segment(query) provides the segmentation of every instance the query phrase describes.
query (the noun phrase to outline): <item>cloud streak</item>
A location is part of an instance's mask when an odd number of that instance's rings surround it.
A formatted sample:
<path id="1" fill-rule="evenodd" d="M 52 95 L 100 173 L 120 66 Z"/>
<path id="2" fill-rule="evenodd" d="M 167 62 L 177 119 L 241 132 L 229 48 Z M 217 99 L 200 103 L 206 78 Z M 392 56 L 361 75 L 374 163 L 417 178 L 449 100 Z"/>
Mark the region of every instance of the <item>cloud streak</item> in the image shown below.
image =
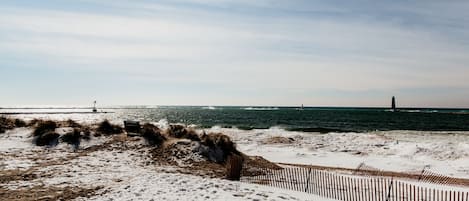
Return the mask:
<path id="1" fill-rule="evenodd" d="M 9 3 L 0 9 L 0 52 L 5 58 L 1 62 L 0 71 L 7 73 L 28 69 L 49 69 L 49 73 L 71 72 L 96 73 L 109 73 L 121 80 L 151 85 L 182 85 L 169 89 L 158 87 L 162 94 L 169 94 L 164 99 L 168 102 L 173 99 L 180 104 L 207 104 L 250 104 L 242 99 L 253 101 L 251 105 L 288 105 L 309 102 L 316 105 L 324 105 L 335 100 L 324 101 L 329 98 L 339 98 L 319 91 L 348 91 L 336 103 L 340 105 L 347 100 L 356 100 L 350 93 L 363 94 L 359 91 L 377 91 L 381 94 L 395 95 L 400 93 L 408 97 L 410 105 L 424 104 L 428 106 L 461 106 L 468 107 L 469 100 L 463 90 L 469 88 L 464 75 L 469 74 L 469 45 L 467 39 L 469 15 L 462 11 L 469 6 L 463 2 L 443 4 L 431 1 L 422 8 L 418 3 L 400 2 L 374 6 L 366 1 L 359 5 L 330 1 L 219 1 L 203 0 L 169 1 L 88 1 L 80 1 L 73 7 L 55 2 L 47 2 L 41 5 Z M 458 93 L 451 93 L 447 105 L 440 100 L 433 103 L 419 102 L 419 96 L 409 94 L 408 90 L 412 89 L 417 92 L 421 88 L 438 90 L 442 88 L 457 89 Z M 181 103 L 174 92 L 185 94 L 187 85 L 200 86 L 199 94 L 207 94 L 207 98 L 193 102 Z M 277 97 L 277 103 L 250 92 L 277 91 L 271 97 Z M 383 97 L 367 95 L 372 99 L 365 104 L 379 105 Z M 239 101 L 229 101 L 236 94 Z M 289 97 L 293 91 L 297 91 L 295 97 Z M 220 92 L 218 87 L 225 88 L 226 92 Z M 119 88 L 122 83 L 113 83 Z M 358 100 L 352 105 L 361 105 Z M 152 88 L 146 85 L 142 90 Z M 117 82 L 112 78 L 107 82 Z M 30 80 L 31 84 L 39 80 Z"/>

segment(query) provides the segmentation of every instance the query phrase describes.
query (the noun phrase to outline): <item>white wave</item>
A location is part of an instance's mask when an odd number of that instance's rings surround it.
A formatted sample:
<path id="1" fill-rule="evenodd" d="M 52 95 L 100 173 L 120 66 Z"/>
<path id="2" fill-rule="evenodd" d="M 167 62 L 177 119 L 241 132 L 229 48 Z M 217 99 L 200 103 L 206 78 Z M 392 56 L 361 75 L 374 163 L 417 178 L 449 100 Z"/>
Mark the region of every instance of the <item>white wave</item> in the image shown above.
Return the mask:
<path id="1" fill-rule="evenodd" d="M 206 107 L 202 107 L 202 109 L 210 110 L 214 110 L 218 109 L 218 108 L 211 106 L 204 106 Z"/>
<path id="2" fill-rule="evenodd" d="M 419 110 L 401 110 L 404 112 L 415 113 L 419 113 L 423 111 Z"/>
<path id="3" fill-rule="evenodd" d="M 157 122 L 150 122 L 155 125 L 159 128 L 164 130 L 165 129 L 169 128 L 170 123 L 169 123 L 167 119 L 162 119 Z"/>
<path id="4" fill-rule="evenodd" d="M 370 166 L 380 169 L 392 171 L 419 171 L 425 166 L 430 165 L 430 170 L 446 175 L 452 175 L 458 177 L 469 178 L 467 163 L 469 162 L 469 131 L 409 131 L 405 130 L 385 131 L 376 131 L 361 133 L 329 133 L 325 134 L 294 131 L 287 131 L 280 127 L 274 127 L 267 129 L 242 130 L 233 128 L 212 127 L 205 132 L 219 132 L 230 136 L 236 143 L 239 150 L 249 155 L 259 155 L 271 161 L 291 163 L 311 164 L 351 168 L 355 168 L 363 162 Z M 282 137 L 292 140 L 288 143 L 265 143 L 274 137 Z"/>
<path id="5" fill-rule="evenodd" d="M 279 110 L 279 108 L 277 107 L 247 107 L 242 109 L 247 110 L 257 110 L 262 111 L 266 110 L 264 111 L 273 110 Z"/>

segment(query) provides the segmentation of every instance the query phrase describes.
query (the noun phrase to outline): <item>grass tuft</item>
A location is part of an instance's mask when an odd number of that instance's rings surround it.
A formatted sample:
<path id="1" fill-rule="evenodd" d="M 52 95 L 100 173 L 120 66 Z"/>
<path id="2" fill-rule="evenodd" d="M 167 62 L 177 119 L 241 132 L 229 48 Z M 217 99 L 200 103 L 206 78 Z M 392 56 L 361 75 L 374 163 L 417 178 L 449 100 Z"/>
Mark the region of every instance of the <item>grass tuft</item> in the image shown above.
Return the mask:
<path id="1" fill-rule="evenodd" d="M 142 136 L 147 142 L 149 144 L 153 146 L 156 145 L 160 145 L 165 141 L 167 140 L 165 136 L 163 135 L 162 134 L 161 130 L 156 126 L 152 124 L 146 123 L 148 124 L 143 125 L 143 127 L 141 131 Z"/>
<path id="2" fill-rule="evenodd" d="M 210 151 L 206 153 L 208 158 L 215 161 L 220 163 L 224 163 L 227 159 L 229 156 L 234 155 L 234 154 L 239 155 L 240 153 L 236 148 L 235 144 L 231 139 L 230 137 L 221 133 L 212 133 L 206 134 L 204 133 L 201 138 L 201 143 L 206 146 L 209 147 Z"/>
<path id="3" fill-rule="evenodd" d="M 80 143 L 81 137 L 82 139 L 81 133 L 82 133 L 81 129 L 78 128 L 74 128 L 72 132 L 67 133 L 62 136 L 61 137 L 61 141 L 72 145 L 78 146 Z"/>
<path id="4" fill-rule="evenodd" d="M 201 141 L 200 137 L 199 136 L 195 130 L 188 128 L 183 125 L 175 124 L 177 125 L 170 125 L 170 126 L 167 132 L 170 137 L 179 138 L 189 139 L 193 141 Z"/>
<path id="5" fill-rule="evenodd" d="M 28 124 L 24 121 L 20 119 L 15 119 L 14 122 L 15 127 L 26 127 L 27 125 Z"/>
<path id="6" fill-rule="evenodd" d="M 35 144 L 38 146 L 55 146 L 58 144 L 60 135 L 56 133 L 53 131 L 48 131 L 39 136 L 35 139 Z"/>
<path id="7" fill-rule="evenodd" d="M 5 130 L 10 130 L 19 127 L 25 127 L 27 123 L 20 119 L 13 119 L 5 117 L 0 117 L 0 133 L 3 133 L 7 131 Z"/>
<path id="8" fill-rule="evenodd" d="M 48 120 L 46 121 L 38 120 L 40 121 L 35 122 L 36 127 L 33 133 L 33 136 L 40 136 L 48 132 L 55 131 L 55 130 L 58 126 L 56 122 Z"/>
<path id="9" fill-rule="evenodd" d="M 123 128 L 121 126 L 112 124 L 107 120 L 105 120 L 99 124 L 98 127 L 97 131 L 102 134 L 105 135 L 109 135 L 120 134 L 123 132 Z"/>
<path id="10" fill-rule="evenodd" d="M 71 119 L 67 119 L 69 120 L 63 121 L 61 126 L 66 127 L 78 128 L 82 128 L 82 125 Z"/>

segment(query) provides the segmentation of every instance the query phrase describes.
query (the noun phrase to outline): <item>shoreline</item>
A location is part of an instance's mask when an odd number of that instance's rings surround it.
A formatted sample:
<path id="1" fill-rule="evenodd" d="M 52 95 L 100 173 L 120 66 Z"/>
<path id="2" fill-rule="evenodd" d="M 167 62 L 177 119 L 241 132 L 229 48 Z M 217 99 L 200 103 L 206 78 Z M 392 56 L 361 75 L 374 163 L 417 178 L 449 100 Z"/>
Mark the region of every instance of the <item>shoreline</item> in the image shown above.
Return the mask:
<path id="1" fill-rule="evenodd" d="M 45 183 L 47 188 L 57 189 L 64 185 L 74 187 L 90 194 L 71 194 L 79 200 L 99 200 L 105 197 L 113 197 L 119 200 L 119 195 L 123 193 L 128 199 L 159 198 L 163 199 L 188 198 L 195 193 L 198 200 L 222 200 L 239 198 L 266 199 L 266 197 L 256 197 L 261 192 L 272 200 L 284 200 L 279 197 L 288 197 L 292 200 L 308 200 L 315 195 L 244 183 L 234 182 L 222 179 L 224 165 L 206 165 L 205 160 L 191 151 L 193 142 L 184 139 L 170 140 L 170 150 L 166 151 L 149 146 L 142 137 L 129 137 L 124 134 L 95 136 L 91 134 L 91 140 L 83 140 L 76 149 L 71 145 L 61 143 L 54 147 L 40 147 L 32 144 L 34 127 L 9 129 L 0 136 L 0 172 L 9 178 L 4 187 L 0 187 L 0 193 L 22 193 L 11 189 L 24 189 L 33 192 L 39 183 Z M 423 133 L 408 131 L 380 131 L 365 133 L 308 133 L 288 131 L 278 128 L 251 130 L 247 131 L 229 128 L 213 127 L 209 129 L 196 129 L 196 133 L 221 133 L 230 137 L 240 152 L 250 157 L 260 156 L 280 166 L 312 167 L 355 177 L 387 177 L 397 174 L 403 177 L 398 179 L 419 184 L 415 179 L 423 169 L 430 173 L 437 173 L 442 176 L 430 176 L 435 183 L 435 178 L 446 179 L 452 177 L 460 178 L 459 182 L 469 180 L 469 136 L 467 131 L 452 135 L 436 135 L 429 132 Z M 444 189 L 451 188 L 465 189 L 467 187 L 427 183 L 427 187 Z M 56 131 L 62 135 L 70 131 L 74 124 L 68 121 L 68 125 L 57 126 Z M 156 126 L 161 129 L 172 128 L 168 122 L 159 122 Z M 208 195 L 198 187 L 218 192 Z M 96 123 L 81 125 L 96 129 Z M 175 197 L 165 197 L 166 192 L 173 192 Z M 151 188 L 157 189 L 162 194 L 153 194 Z M 331 200 L 317 196 L 315 200 Z M 357 172 L 366 173 L 371 175 L 356 175 Z M 251 164 L 263 161 L 256 158 Z M 141 191 L 141 195 L 136 195 L 134 191 Z M 214 176 L 213 169 L 219 171 Z M 26 178 L 20 175 L 31 175 Z M 244 188 L 249 190 L 235 190 Z M 392 175 L 379 175 L 384 173 Z"/>
<path id="2" fill-rule="evenodd" d="M 4 113 L 0 113 L 0 115 L 36 115 L 53 114 L 109 114 L 107 113 L 111 114 L 116 112 L 2 112 Z"/>

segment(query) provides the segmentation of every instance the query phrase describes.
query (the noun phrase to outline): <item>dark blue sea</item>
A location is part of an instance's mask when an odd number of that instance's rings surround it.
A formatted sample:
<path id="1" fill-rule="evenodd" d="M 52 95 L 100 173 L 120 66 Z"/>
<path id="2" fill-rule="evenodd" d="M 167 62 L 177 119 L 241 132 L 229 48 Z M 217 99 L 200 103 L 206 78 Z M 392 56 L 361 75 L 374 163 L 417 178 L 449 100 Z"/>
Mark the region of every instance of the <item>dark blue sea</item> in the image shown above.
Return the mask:
<path id="1" fill-rule="evenodd" d="M 302 109 L 297 107 L 255 107 L 233 106 L 216 107 L 206 106 L 121 106 L 119 107 L 100 107 L 99 111 L 109 113 L 93 114 L 39 114 L 42 112 L 56 111 L 73 112 L 81 112 L 91 110 L 91 108 L 72 107 L 68 108 L 6 108 L 0 109 L 0 113 L 9 112 L 33 112 L 38 114 L 12 115 L 27 118 L 53 118 L 87 120 L 93 120 L 108 119 L 116 121 L 131 120 L 138 120 L 144 122 L 157 122 L 164 119 L 171 123 L 180 123 L 195 126 L 201 128 L 209 128 L 215 126 L 226 128 L 236 128 L 244 130 L 257 129 L 267 129 L 273 127 L 278 127 L 289 131 L 318 132 L 324 133 L 331 132 L 356 132 L 402 130 L 433 131 L 469 131 L 469 109 L 409 108 L 401 108 L 396 113 L 386 108 L 359 108 L 337 107 L 306 107 Z"/>

